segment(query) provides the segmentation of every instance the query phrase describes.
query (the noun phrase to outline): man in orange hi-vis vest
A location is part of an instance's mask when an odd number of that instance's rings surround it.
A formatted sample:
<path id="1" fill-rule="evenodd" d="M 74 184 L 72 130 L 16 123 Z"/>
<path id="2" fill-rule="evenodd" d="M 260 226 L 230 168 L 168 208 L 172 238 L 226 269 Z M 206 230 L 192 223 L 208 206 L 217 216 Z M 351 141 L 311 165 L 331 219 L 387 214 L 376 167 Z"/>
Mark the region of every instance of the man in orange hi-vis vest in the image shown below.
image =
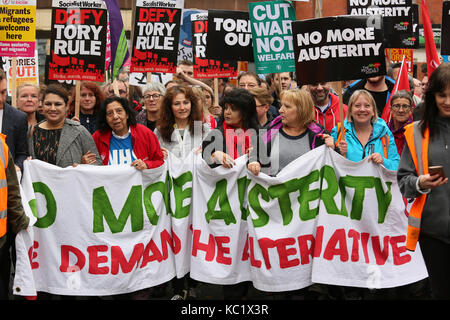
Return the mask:
<path id="1" fill-rule="evenodd" d="M 19 185 L 13 158 L 5 141 L 5 136 L 0 133 L 0 248 L 5 244 L 7 232 L 12 232 L 16 235 L 20 230 L 28 228 L 29 219 L 26 215 L 22 206 Z M 5 277 L 2 272 L 0 275 L 0 285 L 2 288 L 8 288 L 10 279 Z M 0 300 L 7 300 L 9 295 L 5 294 L 5 290 L 0 290 Z M 12 230 L 7 230 L 7 223 L 8 222 Z M 0 265 L 0 268 L 4 268 L 6 266 Z M 4 253 L 1 249 L 0 252 Z"/>

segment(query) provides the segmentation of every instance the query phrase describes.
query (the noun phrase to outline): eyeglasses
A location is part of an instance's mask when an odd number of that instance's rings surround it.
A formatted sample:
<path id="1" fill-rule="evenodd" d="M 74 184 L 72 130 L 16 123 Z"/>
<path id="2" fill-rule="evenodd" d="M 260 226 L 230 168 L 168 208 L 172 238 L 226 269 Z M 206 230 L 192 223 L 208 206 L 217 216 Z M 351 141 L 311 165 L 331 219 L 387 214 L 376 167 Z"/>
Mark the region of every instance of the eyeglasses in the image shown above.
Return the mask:
<path id="1" fill-rule="evenodd" d="M 397 104 L 395 104 L 390 107 L 395 110 L 399 110 L 401 108 L 405 110 L 409 110 L 411 107 L 410 105 L 402 104 L 403 105 Z"/>
<path id="2" fill-rule="evenodd" d="M 161 94 L 147 94 L 149 95 L 144 95 L 144 99 L 149 99 L 153 98 L 155 100 L 159 99 L 161 96 Z"/>

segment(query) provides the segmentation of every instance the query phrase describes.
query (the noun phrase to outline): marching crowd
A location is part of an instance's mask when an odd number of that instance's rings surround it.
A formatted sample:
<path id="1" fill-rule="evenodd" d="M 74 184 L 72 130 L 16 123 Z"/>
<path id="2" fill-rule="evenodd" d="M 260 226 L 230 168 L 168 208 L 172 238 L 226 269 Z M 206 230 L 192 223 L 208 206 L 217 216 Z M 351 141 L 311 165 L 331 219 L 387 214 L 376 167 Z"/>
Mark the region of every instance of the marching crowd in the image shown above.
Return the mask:
<path id="1" fill-rule="evenodd" d="M 292 161 L 311 150 L 324 144 L 348 159 L 357 162 L 366 159 L 396 172 L 402 195 L 413 203 L 408 220 L 407 249 L 414 250 L 418 241 L 430 276 L 426 280 L 400 288 L 376 290 L 380 298 L 450 299 L 450 230 L 450 187 L 445 176 L 429 171 L 430 166 L 442 166 L 445 173 L 450 175 L 450 64 L 442 63 L 428 79 L 410 79 L 410 91 L 400 90 L 391 95 L 398 66 L 390 66 L 387 75 L 345 83 L 343 91 L 343 119 L 339 109 L 339 95 L 329 82 L 298 86 L 291 72 L 268 74 L 265 79 L 249 71 L 239 74 L 236 88 L 226 79 L 219 79 L 219 99 L 215 101 L 212 81 L 194 79 L 193 64 L 184 60 L 178 67 L 175 80 L 165 83 L 149 82 L 142 88 L 129 85 L 126 70 L 112 83 L 81 82 L 78 115 L 75 109 L 75 88 L 69 90 L 58 84 L 41 85 L 23 84 L 17 88 L 17 106 L 7 103 L 6 74 L 0 70 L 0 163 L 0 298 L 8 300 L 11 268 L 14 263 L 14 235 L 29 225 L 20 202 L 19 183 L 16 172 L 23 171 L 23 161 L 28 158 L 41 160 L 60 167 L 76 166 L 80 164 L 99 165 L 130 165 L 139 170 L 155 168 L 162 165 L 169 152 L 180 158 L 186 157 L 191 151 L 201 152 L 204 160 L 212 167 L 232 168 L 238 157 L 248 154 L 248 170 L 255 175 L 262 173 L 274 176 Z M 301 291 L 306 299 L 364 299 L 368 290 L 346 287 L 314 285 Z M 173 299 L 189 299 L 194 297 L 197 282 L 187 276 L 182 279 L 173 279 L 170 283 Z M 245 299 L 249 283 L 223 286 L 224 299 Z M 131 299 L 149 299 L 169 289 L 168 283 L 126 296 Z M 391 119 L 387 124 L 380 116 L 390 97 Z M 264 146 L 264 152 L 254 146 Z"/>

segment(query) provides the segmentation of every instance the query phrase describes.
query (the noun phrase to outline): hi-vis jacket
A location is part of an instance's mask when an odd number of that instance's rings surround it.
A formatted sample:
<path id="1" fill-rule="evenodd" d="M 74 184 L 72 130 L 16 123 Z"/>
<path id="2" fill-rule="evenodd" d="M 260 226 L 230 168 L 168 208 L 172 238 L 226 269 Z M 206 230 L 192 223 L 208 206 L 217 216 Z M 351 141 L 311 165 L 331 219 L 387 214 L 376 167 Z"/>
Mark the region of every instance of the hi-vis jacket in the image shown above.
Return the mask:
<path id="1" fill-rule="evenodd" d="M 423 139 L 417 122 L 415 122 L 405 127 L 405 136 L 406 142 L 410 151 L 413 162 L 416 169 L 417 176 L 423 175 L 428 173 L 428 157 L 429 135 L 428 127 L 425 131 Z M 419 237 L 422 212 L 426 202 L 427 194 L 423 194 L 416 198 L 409 212 L 408 221 L 407 237 L 406 248 L 411 251 L 415 250 Z"/>
<path id="2" fill-rule="evenodd" d="M 0 237 L 2 237 L 6 234 L 7 228 L 7 211 L 8 189 L 6 172 L 6 168 L 8 167 L 8 158 L 9 150 L 7 145 L 5 141 L 5 136 L 0 134 Z"/>
<path id="3" fill-rule="evenodd" d="M 13 158 L 5 141 L 7 136 L 0 134 L 0 249 L 6 242 L 7 222 L 10 227 L 9 233 L 17 234 L 20 230 L 28 228 L 29 223 L 29 219 L 26 215 L 22 206 L 19 184 Z"/>

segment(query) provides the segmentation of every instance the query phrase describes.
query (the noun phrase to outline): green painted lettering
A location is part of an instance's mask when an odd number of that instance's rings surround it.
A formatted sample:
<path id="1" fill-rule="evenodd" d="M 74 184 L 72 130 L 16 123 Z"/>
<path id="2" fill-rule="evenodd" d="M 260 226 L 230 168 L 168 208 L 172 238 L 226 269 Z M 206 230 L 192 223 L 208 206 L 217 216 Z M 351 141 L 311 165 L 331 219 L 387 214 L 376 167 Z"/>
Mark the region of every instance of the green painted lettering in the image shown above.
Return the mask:
<path id="1" fill-rule="evenodd" d="M 381 181 L 381 179 L 377 178 L 376 177 L 374 181 L 378 205 L 378 223 L 384 223 L 387 211 L 388 208 L 392 200 L 391 187 L 392 183 L 390 182 L 386 182 L 387 188 L 386 194 L 383 189 L 383 187 Z"/>
<path id="2" fill-rule="evenodd" d="M 245 175 L 237 180 L 238 189 L 239 203 L 240 201 L 241 219 L 246 221 L 249 214 L 248 207 L 246 207 L 244 202 L 246 194 L 249 183 L 252 180 L 248 179 Z"/>
<path id="3" fill-rule="evenodd" d="M 312 183 L 319 181 L 319 170 L 314 170 L 308 175 L 298 179 L 298 183 L 300 194 L 298 200 L 300 204 L 300 210 L 299 215 L 301 220 L 304 221 L 310 220 L 315 218 L 319 211 L 319 205 L 315 208 L 311 209 L 309 203 L 312 201 L 318 200 L 320 196 L 320 189 L 309 190 L 309 188 Z"/>
<path id="4" fill-rule="evenodd" d="M 374 188 L 374 177 L 364 176 L 351 176 L 347 175 L 347 176 L 339 178 L 341 183 L 341 180 L 345 187 L 354 188 L 354 193 L 352 201 L 352 208 L 350 214 L 350 218 L 356 220 L 361 220 L 361 217 L 363 209 L 363 204 L 365 196 L 365 189 L 369 189 Z"/>
<path id="5" fill-rule="evenodd" d="M 260 194 L 265 202 L 270 201 L 270 197 L 269 193 L 265 188 L 258 184 L 254 184 L 256 185 L 249 191 L 248 196 L 248 200 L 249 204 L 252 208 L 258 217 L 257 219 L 252 219 L 255 228 L 265 226 L 269 221 L 269 215 L 262 208 L 259 201 Z"/>
<path id="6" fill-rule="evenodd" d="M 217 182 L 216 187 L 213 193 L 207 203 L 208 210 L 205 214 L 205 217 L 208 223 L 209 223 L 211 219 L 224 220 L 225 224 L 228 225 L 231 223 L 235 224 L 236 220 L 232 211 L 231 206 L 228 199 L 227 190 L 227 179 L 223 179 Z M 220 210 L 216 210 L 216 206 L 218 203 Z"/>
<path id="7" fill-rule="evenodd" d="M 175 198 L 175 212 L 173 213 L 173 217 L 179 219 L 184 218 L 188 216 L 190 212 L 192 191 L 192 185 L 183 190 L 183 186 L 188 183 L 193 181 L 193 174 L 189 171 L 182 174 L 177 178 L 173 178 L 173 187 Z M 188 199 L 189 201 L 187 205 L 183 205 L 185 199 Z"/>
<path id="8" fill-rule="evenodd" d="M 51 226 L 54 222 L 56 218 L 57 210 L 57 206 L 56 201 L 50 189 L 47 185 L 42 182 L 35 182 L 32 184 L 35 193 L 40 193 L 44 195 L 46 201 L 46 205 L 47 213 L 42 217 L 37 219 L 36 223 L 33 225 L 39 228 L 47 228 Z M 34 203 L 34 209 L 33 213 L 37 218 L 36 203 Z M 29 206 L 33 209 L 31 202 Z"/>
<path id="9" fill-rule="evenodd" d="M 93 190 L 93 232 L 95 233 L 104 232 L 104 227 L 103 218 L 107 223 L 112 233 L 122 232 L 129 217 L 131 217 L 131 228 L 133 232 L 135 232 L 143 229 L 143 219 L 142 196 L 142 185 L 138 185 L 132 187 L 125 203 L 120 213 L 119 218 L 116 217 L 104 187 L 100 187 Z"/>
<path id="10" fill-rule="evenodd" d="M 287 225 L 292 221 L 293 213 L 291 205 L 291 201 L 289 195 L 292 192 L 298 191 L 298 179 L 293 179 L 278 185 L 274 185 L 269 187 L 268 191 L 272 199 L 277 198 L 282 216 L 283 221 L 283 225 Z"/>

